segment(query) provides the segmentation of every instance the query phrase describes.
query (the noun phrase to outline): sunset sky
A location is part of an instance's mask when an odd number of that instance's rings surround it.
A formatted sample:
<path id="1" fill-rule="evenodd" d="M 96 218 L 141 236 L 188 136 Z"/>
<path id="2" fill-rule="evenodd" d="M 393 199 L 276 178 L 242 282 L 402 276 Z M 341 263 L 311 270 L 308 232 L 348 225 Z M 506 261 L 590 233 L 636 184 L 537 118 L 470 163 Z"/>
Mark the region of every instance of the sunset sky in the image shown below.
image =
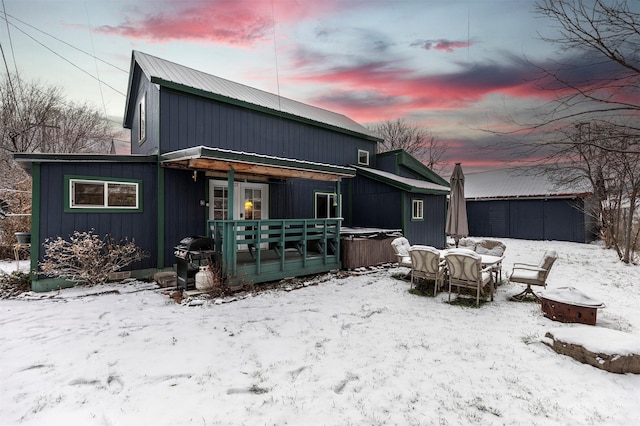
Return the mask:
<path id="1" fill-rule="evenodd" d="M 3 19 L 0 38 L 9 71 L 18 70 L 22 78 L 60 87 L 71 100 L 90 103 L 121 124 L 132 49 L 138 50 L 202 71 L 346 115 L 364 125 L 400 117 L 429 129 L 449 146 L 446 162 L 450 164 L 461 161 L 466 171 L 486 170 L 513 158 L 492 148 L 498 139 L 486 130 L 508 129 L 510 117 L 522 123 L 530 120 L 531 109 L 551 100 L 552 93 L 538 88 L 538 71 L 531 63 L 544 66 L 552 62 L 579 60 L 540 40 L 540 35 L 552 36 L 555 30 L 550 22 L 534 14 L 534 0 L 208 0 L 3 0 L 9 26 Z M 510 144 L 509 138 L 500 138 L 500 144 Z"/>

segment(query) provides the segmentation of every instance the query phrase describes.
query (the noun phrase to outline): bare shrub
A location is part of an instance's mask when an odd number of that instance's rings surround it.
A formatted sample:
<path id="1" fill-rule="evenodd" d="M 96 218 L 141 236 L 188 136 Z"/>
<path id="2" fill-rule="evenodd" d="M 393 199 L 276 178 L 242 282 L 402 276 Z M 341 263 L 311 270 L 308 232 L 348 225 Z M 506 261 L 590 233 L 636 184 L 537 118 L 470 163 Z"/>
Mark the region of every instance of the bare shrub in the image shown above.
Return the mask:
<path id="1" fill-rule="evenodd" d="M 44 262 L 40 262 L 40 270 L 45 276 L 60 278 L 78 284 L 97 285 L 106 283 L 110 273 L 117 272 L 130 264 L 141 260 L 148 256 L 132 241 L 125 240 L 115 243 L 108 234 L 102 239 L 91 230 L 87 232 L 75 231 L 68 241 L 58 237 L 54 239 L 47 239 L 44 244 L 45 250 Z"/>
<path id="2" fill-rule="evenodd" d="M 23 293 L 31 290 L 31 283 L 29 274 L 20 272 L 11 272 L 10 274 L 0 273 L 0 299 L 5 299 L 17 296 Z"/>
<path id="3" fill-rule="evenodd" d="M 13 246 L 17 241 L 15 235 L 16 232 L 30 232 L 31 226 L 31 181 L 30 179 L 8 185 L 0 182 L 0 203 L 3 203 L 3 211 L 6 215 L 0 216 L 0 259 L 13 258 Z"/>

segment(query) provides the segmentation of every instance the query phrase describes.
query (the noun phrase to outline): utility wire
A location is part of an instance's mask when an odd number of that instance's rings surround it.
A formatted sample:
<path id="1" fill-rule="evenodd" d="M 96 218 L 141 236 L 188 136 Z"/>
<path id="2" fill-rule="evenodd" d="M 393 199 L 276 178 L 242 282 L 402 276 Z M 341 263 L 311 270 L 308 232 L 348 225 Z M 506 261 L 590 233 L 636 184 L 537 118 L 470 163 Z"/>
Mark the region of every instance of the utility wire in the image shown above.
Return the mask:
<path id="1" fill-rule="evenodd" d="M 9 87 L 10 94 L 10 98 L 13 98 L 14 107 L 15 107 L 17 113 L 19 114 L 19 107 L 12 80 L 10 74 L 11 76 L 9 69 L 1 42 L 0 43 L 0 50 L 7 74 L 7 80 Z"/>
<path id="2" fill-rule="evenodd" d="M 103 93 L 98 65 L 95 54 L 95 48 L 92 35 L 90 30 L 91 26 L 89 14 L 87 4 L 85 0 L 84 5 L 86 14 L 89 27 L 89 38 L 90 38 L 93 55 L 96 72 L 96 75 L 98 79 L 98 83 L 103 109 L 106 118 L 108 116 Z"/>
<path id="3" fill-rule="evenodd" d="M 2 50 L 2 56 L 7 74 L 7 79 L 10 91 L 13 98 L 14 106 L 16 111 L 19 115 L 19 106 L 17 100 L 17 98 L 6 59 L 3 48 L 0 42 L 0 50 Z M 10 45 L 16 71 L 16 77 L 18 77 L 17 62 L 16 62 L 9 28 L 8 21 L 7 22 L 7 32 L 9 36 Z M 6 20 L 6 10 L 4 0 L 2 0 L 3 12 L 5 16 L 5 22 Z"/>
<path id="4" fill-rule="evenodd" d="M 88 72 L 64 57 L 35 38 L 28 33 L 24 31 L 13 23 L 9 22 L 9 24 L 22 33 L 37 43 L 77 69 L 95 79 L 111 89 L 125 97 L 127 95 L 117 89 Z"/>
<path id="5" fill-rule="evenodd" d="M 9 42 L 15 69 L 16 70 L 16 74 L 18 74 L 17 62 L 16 62 L 14 50 L 12 42 L 11 34 L 9 26 L 7 22 L 7 30 Z M 8 21 L 7 20 L 6 17 L 7 15 L 4 0 L 2 0 L 3 14 L 4 12 L 5 17 L 5 21 Z"/>
<path id="6" fill-rule="evenodd" d="M 5 14 L 5 15 L 18 22 L 32 29 L 50 37 L 68 46 L 89 56 L 97 60 L 118 70 L 128 74 L 129 71 L 119 67 L 92 54 L 65 41 L 59 38 L 40 29 L 29 24 L 10 14 Z M 17 28 L 14 23 L 10 23 L 13 26 Z M 4 19 L 9 23 L 6 17 Z"/>

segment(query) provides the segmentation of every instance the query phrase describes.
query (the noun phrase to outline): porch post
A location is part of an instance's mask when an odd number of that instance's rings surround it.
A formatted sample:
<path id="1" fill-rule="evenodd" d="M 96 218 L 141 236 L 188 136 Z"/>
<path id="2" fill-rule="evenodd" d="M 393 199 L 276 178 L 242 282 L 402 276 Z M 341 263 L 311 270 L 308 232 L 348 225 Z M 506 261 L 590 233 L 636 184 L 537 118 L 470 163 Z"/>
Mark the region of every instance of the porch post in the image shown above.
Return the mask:
<path id="1" fill-rule="evenodd" d="M 227 205 L 227 220 L 233 220 L 234 216 L 234 201 L 233 203 L 234 197 L 234 169 L 230 168 L 228 172 L 228 182 Z"/>
<path id="2" fill-rule="evenodd" d="M 341 179 L 338 179 L 335 184 L 336 188 L 336 195 L 337 211 L 340 212 L 340 217 L 343 218 L 342 210 L 341 193 Z"/>

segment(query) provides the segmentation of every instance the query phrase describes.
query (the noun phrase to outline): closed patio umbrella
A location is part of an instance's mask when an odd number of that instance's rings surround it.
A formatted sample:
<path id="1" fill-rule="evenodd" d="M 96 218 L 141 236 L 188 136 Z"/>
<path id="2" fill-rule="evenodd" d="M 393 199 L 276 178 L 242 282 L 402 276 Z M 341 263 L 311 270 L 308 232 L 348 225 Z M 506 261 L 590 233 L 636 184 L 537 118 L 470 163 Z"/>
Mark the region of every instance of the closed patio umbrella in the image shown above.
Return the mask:
<path id="1" fill-rule="evenodd" d="M 468 224 L 464 188 L 465 178 L 460 163 L 456 163 L 450 181 L 450 198 L 445 230 L 446 234 L 453 237 L 457 248 L 460 238 L 468 236 Z"/>

